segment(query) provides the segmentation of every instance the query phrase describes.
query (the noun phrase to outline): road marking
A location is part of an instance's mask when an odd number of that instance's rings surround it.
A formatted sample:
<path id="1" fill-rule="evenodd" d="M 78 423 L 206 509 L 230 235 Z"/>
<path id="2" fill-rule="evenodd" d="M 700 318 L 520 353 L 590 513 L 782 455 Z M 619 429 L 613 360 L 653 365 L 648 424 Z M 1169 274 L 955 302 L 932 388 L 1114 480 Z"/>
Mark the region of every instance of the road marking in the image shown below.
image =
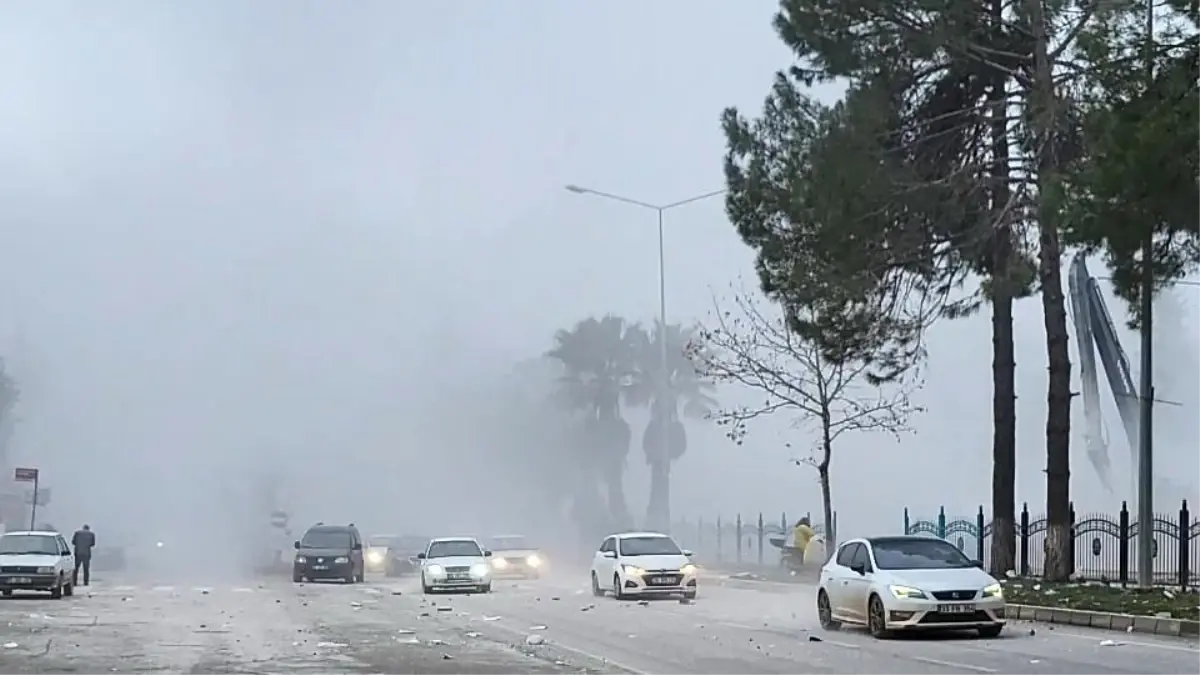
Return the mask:
<path id="1" fill-rule="evenodd" d="M 1195 646 L 1128 640 L 1118 636 L 1123 634 L 1115 631 L 1102 631 L 1092 635 L 1055 630 L 1054 635 L 1085 640 L 1097 643 L 1103 640 L 1112 640 L 1124 646 L 1130 646 L 1148 649 L 1155 649 L 1195 654 L 1200 653 L 1200 647 Z M 1184 636 L 1181 640 L 1187 640 Z"/>
<path id="2" fill-rule="evenodd" d="M 999 671 L 984 667 L 959 662 L 949 661 L 914 655 L 902 655 L 903 658 L 908 658 L 920 662 L 946 667 L 953 669 L 960 669 L 983 673 L 995 673 Z"/>

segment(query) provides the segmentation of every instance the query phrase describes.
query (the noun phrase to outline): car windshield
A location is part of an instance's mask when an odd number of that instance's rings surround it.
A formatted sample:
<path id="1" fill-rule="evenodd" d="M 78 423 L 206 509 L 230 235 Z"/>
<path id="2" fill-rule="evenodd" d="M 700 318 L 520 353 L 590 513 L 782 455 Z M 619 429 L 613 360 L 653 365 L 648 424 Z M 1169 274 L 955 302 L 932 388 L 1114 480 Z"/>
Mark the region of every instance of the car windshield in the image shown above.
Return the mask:
<path id="1" fill-rule="evenodd" d="M 681 554 L 681 550 L 671 538 L 663 536 L 641 536 L 637 537 L 628 537 L 620 539 L 620 551 L 623 556 L 659 555 L 676 555 Z"/>
<path id="2" fill-rule="evenodd" d="M 368 541 L 368 547 L 382 547 L 386 548 L 392 546 L 393 537 L 385 536 L 373 536 Z"/>
<path id="3" fill-rule="evenodd" d="M 391 547 L 399 551 L 420 552 L 424 550 L 429 542 L 429 538 L 423 537 L 402 536 L 392 541 Z"/>
<path id="4" fill-rule="evenodd" d="M 29 534 L 10 534 L 0 537 L 0 555 L 15 555 L 26 554 L 55 555 L 59 554 L 58 544 L 55 538 L 50 536 Z"/>
<path id="5" fill-rule="evenodd" d="M 534 548 L 526 538 L 522 536 L 500 536 L 492 538 L 491 542 L 492 550 L 496 550 L 500 551 L 507 550 L 531 550 Z"/>
<path id="6" fill-rule="evenodd" d="M 972 563 L 959 549 L 947 542 L 935 539 L 878 539 L 872 542 L 876 565 L 879 569 L 890 570 L 940 569 L 955 569 L 971 567 Z"/>
<path id="7" fill-rule="evenodd" d="M 306 533 L 301 541 L 301 548 L 324 548 L 349 549 L 351 545 L 351 536 L 349 532 L 344 530 L 334 530 L 311 530 Z"/>
<path id="8" fill-rule="evenodd" d="M 467 540 L 449 540 L 445 541 L 436 541 L 430 543 L 426 558 L 455 557 L 459 556 L 472 557 L 478 557 L 482 556 L 482 551 L 479 546 L 475 541 Z"/>

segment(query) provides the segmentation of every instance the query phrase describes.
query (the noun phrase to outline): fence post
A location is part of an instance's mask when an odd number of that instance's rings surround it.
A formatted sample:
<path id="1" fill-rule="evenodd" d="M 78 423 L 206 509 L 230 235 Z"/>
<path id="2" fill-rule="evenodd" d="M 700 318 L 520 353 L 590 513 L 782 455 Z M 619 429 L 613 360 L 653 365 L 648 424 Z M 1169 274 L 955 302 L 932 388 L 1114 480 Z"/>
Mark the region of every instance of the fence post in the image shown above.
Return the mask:
<path id="1" fill-rule="evenodd" d="M 936 536 L 945 540 L 946 534 L 946 518 L 944 506 L 940 506 L 937 521 L 937 529 Z"/>
<path id="2" fill-rule="evenodd" d="M 1020 566 L 1020 576 L 1025 577 L 1030 576 L 1029 553 L 1029 519 L 1028 504 L 1023 502 L 1019 529 L 1020 545 L 1019 547 L 1021 559 Z"/>
<path id="3" fill-rule="evenodd" d="M 908 508 L 904 506 L 903 521 L 903 525 L 904 527 L 903 534 L 907 535 L 911 533 L 910 528 L 910 517 Z"/>
<path id="4" fill-rule="evenodd" d="M 1190 559 L 1190 515 L 1186 499 L 1183 499 L 1179 513 L 1178 562 L 1178 573 L 1181 590 L 1186 591 L 1189 585 L 1190 577 L 1189 563 Z"/>
<path id="5" fill-rule="evenodd" d="M 735 561 L 739 566 L 742 562 L 743 525 L 741 516 L 739 512 L 736 517 L 735 531 L 736 537 L 736 556 Z"/>
<path id="6" fill-rule="evenodd" d="M 788 523 L 786 512 L 781 512 L 781 518 L 780 522 L 781 532 L 786 536 L 790 529 Z"/>
<path id="7" fill-rule="evenodd" d="M 716 519 L 716 558 L 719 564 L 723 559 L 723 530 L 721 517 L 719 514 Z"/>
<path id="8" fill-rule="evenodd" d="M 1076 519 L 1073 501 L 1069 503 L 1069 528 L 1070 542 L 1068 552 L 1068 562 L 1069 576 L 1073 576 L 1076 573 L 1075 546 L 1076 533 L 1075 526 Z"/>
<path id="9" fill-rule="evenodd" d="M 764 521 L 762 512 L 759 512 L 757 526 L 757 562 L 759 566 L 762 566 L 764 557 L 763 545 L 764 533 Z"/>
<path id="10" fill-rule="evenodd" d="M 1130 527 L 1130 515 L 1127 506 L 1127 502 L 1123 500 L 1118 520 L 1119 548 L 1119 580 L 1122 585 L 1129 583 L 1129 548 L 1131 536 Z"/>
<path id="11" fill-rule="evenodd" d="M 984 536 L 985 518 L 982 504 L 977 512 L 977 559 L 985 564 L 990 569 L 990 564 L 984 560 Z"/>

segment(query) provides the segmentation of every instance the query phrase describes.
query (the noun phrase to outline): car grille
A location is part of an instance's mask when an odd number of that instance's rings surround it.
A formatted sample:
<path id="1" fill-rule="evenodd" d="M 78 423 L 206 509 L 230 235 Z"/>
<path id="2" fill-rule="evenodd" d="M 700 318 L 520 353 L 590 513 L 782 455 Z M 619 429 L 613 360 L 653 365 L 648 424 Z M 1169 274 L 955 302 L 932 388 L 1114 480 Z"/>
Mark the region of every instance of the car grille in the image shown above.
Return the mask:
<path id="1" fill-rule="evenodd" d="M 924 624 L 974 623 L 991 622 L 992 618 L 984 611 L 977 611 L 973 613 L 963 614 L 946 614 L 935 612 L 929 612 L 922 616 L 919 623 Z"/>
<path id="2" fill-rule="evenodd" d="M 38 569 L 36 566 L 2 566 L 0 569 L 0 573 L 25 574 L 36 574 Z"/>
<path id="3" fill-rule="evenodd" d="M 469 566 L 449 566 L 445 568 L 447 573 L 452 574 L 458 574 L 467 573 L 471 570 Z"/>
<path id="4" fill-rule="evenodd" d="M 951 590 L 949 591 L 941 591 L 933 592 L 934 598 L 941 601 L 961 601 L 975 599 L 977 592 L 976 590 Z"/>

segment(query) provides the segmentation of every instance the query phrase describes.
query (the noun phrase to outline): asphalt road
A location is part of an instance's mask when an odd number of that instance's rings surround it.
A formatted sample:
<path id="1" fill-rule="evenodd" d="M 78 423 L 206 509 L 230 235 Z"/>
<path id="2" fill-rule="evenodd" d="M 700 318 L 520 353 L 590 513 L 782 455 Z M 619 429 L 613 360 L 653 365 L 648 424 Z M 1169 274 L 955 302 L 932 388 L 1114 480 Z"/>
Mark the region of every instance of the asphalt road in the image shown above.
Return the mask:
<path id="1" fill-rule="evenodd" d="M 1014 623 L 1001 638 L 919 637 L 877 641 L 854 629 L 827 634 L 817 627 L 811 586 L 762 584 L 756 588 L 704 585 L 695 604 L 661 600 L 645 603 L 591 597 L 583 575 L 562 575 L 533 582 L 498 581 L 491 596 L 422 596 L 415 581 L 373 579 L 362 585 L 293 584 L 277 579 L 246 583 L 167 585 L 129 579 L 103 579 L 71 598 L 55 601 L 44 598 L 0 600 L 0 673 L 101 672 L 285 673 L 294 672 L 573 673 L 586 672 L 687 673 L 1169 673 L 1196 672 L 1200 657 L 1197 642 Z"/>

